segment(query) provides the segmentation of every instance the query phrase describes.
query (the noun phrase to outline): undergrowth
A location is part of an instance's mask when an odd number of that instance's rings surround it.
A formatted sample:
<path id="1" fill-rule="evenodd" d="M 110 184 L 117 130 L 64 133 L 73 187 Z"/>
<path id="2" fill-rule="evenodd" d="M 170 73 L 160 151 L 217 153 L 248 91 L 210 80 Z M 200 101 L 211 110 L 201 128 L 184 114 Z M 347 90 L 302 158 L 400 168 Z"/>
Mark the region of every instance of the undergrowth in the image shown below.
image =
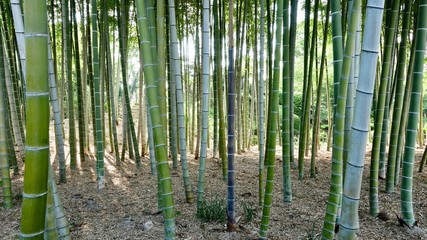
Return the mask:
<path id="1" fill-rule="evenodd" d="M 202 221 L 207 222 L 214 222 L 225 223 L 226 221 L 226 206 L 225 201 L 220 199 L 216 196 L 214 199 L 204 202 L 203 207 L 199 210 L 197 212 L 197 217 L 201 219 Z"/>

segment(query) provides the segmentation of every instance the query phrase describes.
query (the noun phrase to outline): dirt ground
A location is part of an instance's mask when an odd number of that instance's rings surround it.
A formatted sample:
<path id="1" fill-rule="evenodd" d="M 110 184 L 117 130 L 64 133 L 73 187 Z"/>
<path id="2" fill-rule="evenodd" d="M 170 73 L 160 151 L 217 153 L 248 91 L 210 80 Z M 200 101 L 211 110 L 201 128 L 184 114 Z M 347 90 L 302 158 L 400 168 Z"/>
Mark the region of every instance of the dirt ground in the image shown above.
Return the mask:
<path id="1" fill-rule="evenodd" d="M 88 154 L 85 162 L 79 163 L 78 169 L 74 171 L 68 170 L 67 183 L 58 186 L 59 191 L 69 222 L 73 239 L 163 239 L 162 215 L 157 212 L 157 188 L 156 177 L 151 175 L 148 158 L 143 159 L 143 169 L 136 169 L 133 160 L 127 159 L 120 167 L 116 167 L 114 158 L 107 146 L 105 160 L 106 187 L 101 191 L 97 191 L 95 161 L 93 154 Z M 282 195 L 282 164 L 280 147 L 277 152 L 274 195 L 268 239 L 318 239 L 322 228 L 329 185 L 331 162 L 330 152 L 320 151 L 317 160 L 318 176 L 314 178 L 309 178 L 309 158 L 306 159 L 305 173 L 307 177 L 303 180 L 297 180 L 297 169 L 292 170 L 293 203 L 284 203 Z M 414 172 L 414 212 L 419 225 L 412 230 L 399 226 L 395 213 L 400 214 L 400 190 L 390 195 L 384 192 L 384 181 L 380 181 L 380 209 L 392 216 L 386 222 L 369 216 L 368 190 L 369 184 L 369 156 L 365 166 L 359 215 L 360 225 L 359 239 L 427 239 L 427 173 Z M 238 223 L 238 232 L 226 233 L 224 224 L 214 223 L 204 223 L 196 217 L 196 204 L 186 204 L 181 169 L 172 170 L 174 197 L 177 212 L 176 221 L 178 239 L 256 239 L 259 231 L 261 210 L 257 208 L 257 215 L 251 222 L 245 223 L 242 219 Z M 258 149 L 254 147 L 240 155 L 236 155 L 236 208 L 238 217 L 243 215 L 242 203 L 256 208 L 258 203 Z M 0 239 L 16 239 L 19 230 L 21 197 L 23 178 L 22 174 L 13 178 L 14 207 L 7 210 L 0 207 Z M 226 183 L 223 179 L 220 160 L 211 158 L 213 153 L 209 152 L 207 161 L 206 182 L 206 199 L 217 197 L 226 199 Z M 194 155 L 189 154 L 189 161 L 192 188 L 196 197 L 198 168 L 198 161 L 194 159 Z M 143 224 L 151 220 L 155 226 L 150 231 L 144 231 Z M 415 167 L 417 168 L 422 152 L 421 148 L 417 153 Z M 66 145 L 67 159 L 69 158 L 67 143 Z M 2 205 L 2 196 L 0 192 L 0 205 Z M 54 146 L 54 141 L 51 137 L 51 146 Z M 317 238 L 307 238 L 311 235 L 317 236 Z M 58 169 L 55 161 L 53 169 Z M 52 156 L 56 152 L 52 148 Z"/>

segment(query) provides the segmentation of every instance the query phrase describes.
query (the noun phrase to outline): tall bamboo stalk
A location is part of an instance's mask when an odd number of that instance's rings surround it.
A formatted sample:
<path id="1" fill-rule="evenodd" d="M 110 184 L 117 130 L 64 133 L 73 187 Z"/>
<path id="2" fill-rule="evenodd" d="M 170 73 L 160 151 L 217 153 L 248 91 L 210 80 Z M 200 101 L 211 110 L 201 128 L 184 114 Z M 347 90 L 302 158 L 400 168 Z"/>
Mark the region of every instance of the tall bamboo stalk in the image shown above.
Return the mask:
<path id="1" fill-rule="evenodd" d="M 290 98 L 290 71 L 289 52 L 290 54 L 289 37 L 290 33 L 289 28 L 289 0 L 284 0 L 284 8 L 283 15 L 284 19 L 283 23 L 284 27 L 283 34 L 283 64 L 282 89 L 283 93 L 282 112 L 283 115 L 282 120 L 282 143 L 283 149 L 282 153 L 283 163 L 283 186 L 284 202 L 292 202 L 291 172 L 290 159 L 291 154 L 290 137 L 289 137 L 291 133 L 290 128 L 290 104 L 292 100 Z"/>
<path id="2" fill-rule="evenodd" d="M 343 188 L 342 210 L 340 224 L 339 239 L 356 239 L 356 232 L 359 227 L 358 210 L 366 148 L 368 137 L 368 130 L 370 126 L 370 117 L 373 93 L 374 89 L 377 59 L 379 51 L 381 26 L 383 12 L 384 0 L 369 0 L 367 4 L 365 23 L 370 23 L 364 25 L 364 33 L 361 57 L 360 80 L 357 87 L 354 110 L 355 112 L 350 135 L 349 151 L 348 155 L 346 175 Z"/>
<path id="3" fill-rule="evenodd" d="M 164 218 L 165 239 L 175 239 L 175 214 L 171 178 L 167 158 L 166 139 L 164 138 L 164 134 L 161 123 L 157 92 L 155 85 L 155 80 L 156 72 L 153 63 L 153 58 L 150 49 L 150 41 L 148 33 L 148 27 L 145 1 L 136 1 L 136 7 L 138 19 L 138 25 L 141 39 L 140 44 L 143 54 L 144 72 L 144 76 L 146 87 L 150 116 L 153 126 L 153 132 L 156 158 L 158 164 L 159 182 L 161 187 L 162 195 L 163 214 Z M 169 1 L 169 7 L 174 6 L 173 1 Z"/>
<path id="4" fill-rule="evenodd" d="M 277 120 L 279 109 L 279 83 L 281 79 L 281 74 L 280 63 L 282 59 L 282 53 L 281 49 L 283 34 L 282 36 L 283 20 L 283 0 L 278 0 L 277 4 L 276 23 L 276 33 L 274 71 L 269 99 L 268 121 L 267 130 L 268 130 L 267 139 L 266 153 L 265 155 L 267 163 L 267 178 L 265 187 L 264 202 L 262 214 L 261 225 L 259 235 L 259 239 L 267 239 L 267 235 L 269 223 L 270 213 L 272 205 L 273 185 L 274 174 L 276 141 L 277 131 Z"/>
<path id="5" fill-rule="evenodd" d="M 407 56 L 407 48 L 410 20 L 412 1 L 410 0 L 405 0 L 405 5 L 403 13 L 401 40 L 399 48 L 398 57 L 398 61 L 395 75 L 397 76 L 396 83 L 396 90 L 394 107 L 393 112 L 392 123 L 390 135 L 390 145 L 389 150 L 386 177 L 386 192 L 390 193 L 394 192 L 395 186 L 394 182 L 396 177 L 395 174 L 395 169 L 397 150 L 398 146 L 399 134 L 399 128 L 401 121 L 404 94 L 405 72 L 405 68 Z"/>
<path id="6" fill-rule="evenodd" d="M 98 31 L 97 18 L 98 14 L 96 0 L 92 0 L 92 43 L 93 69 L 94 91 L 95 113 L 96 141 L 95 139 L 96 147 L 96 167 L 97 173 L 98 189 L 102 189 L 104 186 L 104 143 L 102 137 L 102 126 L 103 122 L 101 116 L 101 111 L 100 96 L 101 94 L 99 85 L 100 81 L 99 72 L 99 64 L 98 35 Z"/>
<path id="7" fill-rule="evenodd" d="M 235 84 L 234 79 L 235 75 L 234 70 L 234 37 L 233 4 L 233 0 L 229 0 L 229 14 L 228 37 L 228 53 L 228 94 L 227 118 L 228 126 L 228 143 L 227 141 L 228 156 L 227 193 L 227 231 L 236 231 L 235 205 L 235 173 L 234 159 L 235 151 L 235 93 Z"/>
<path id="8" fill-rule="evenodd" d="M 3 197 L 4 209 L 12 208 L 13 204 L 12 199 L 12 190 L 11 183 L 9 165 L 10 167 L 8 148 L 8 143 L 7 138 L 9 129 L 6 126 L 6 122 L 10 120 L 7 115 L 6 96 L 5 91 L 5 76 L 4 61 L 3 40 L 0 36 L 0 168 L 2 184 L 1 184 L 3 191 Z"/>
<path id="9" fill-rule="evenodd" d="M 387 21 L 384 51 L 383 55 L 381 76 L 380 81 L 379 93 L 375 114 L 374 137 L 373 139 L 371 161 L 370 178 L 370 214 L 373 216 L 377 216 L 379 212 L 378 191 L 378 185 L 380 153 L 381 136 L 383 129 L 383 121 L 386 102 L 388 83 L 390 79 L 390 71 L 391 61 L 394 43 L 395 33 L 397 26 L 398 11 L 400 4 L 400 0 L 393 0 L 392 11 L 389 21 Z"/>
<path id="10" fill-rule="evenodd" d="M 258 196 L 259 194 L 259 206 L 262 206 L 264 197 L 264 177 L 265 175 L 264 170 L 264 166 L 265 150 L 264 152 L 265 145 L 264 134 L 265 136 L 264 129 L 264 123 L 265 119 L 264 114 L 264 68 L 264 41 L 265 43 L 264 16 L 265 0 L 261 0 L 260 5 L 261 12 L 260 15 L 260 50 L 259 54 L 260 58 L 259 63 L 259 70 L 258 93 L 258 126 L 257 130 L 258 140 L 259 162 L 259 173 L 258 175 L 259 179 L 258 183 L 259 191 Z"/>
<path id="11" fill-rule="evenodd" d="M 27 82 L 26 101 L 26 130 L 27 134 L 26 149 L 26 164 L 24 176 L 24 182 L 20 234 L 20 238 L 25 239 L 43 239 L 45 226 L 45 217 L 48 176 L 49 154 L 49 95 L 48 72 L 48 46 L 47 13 L 46 1 L 40 0 L 24 2 L 25 26 L 25 42 L 27 66 L 26 69 Z"/>
<path id="12" fill-rule="evenodd" d="M 203 207 L 204 187 L 205 170 L 206 166 L 207 150 L 208 133 L 209 109 L 209 89 L 210 67 L 210 46 L 209 42 L 210 32 L 209 28 L 210 22 L 210 9 L 209 0 L 203 0 L 202 29 L 202 75 L 202 89 L 203 93 L 202 104 L 202 127 L 201 144 L 199 166 L 198 188 L 197 205 L 198 210 Z"/>
<path id="13" fill-rule="evenodd" d="M 418 12 L 415 45 L 416 50 L 415 51 L 414 68 L 412 73 L 413 77 L 411 96 L 409 108 L 408 125 L 406 132 L 405 149 L 403 157 L 402 176 L 401 201 L 401 208 L 402 218 L 408 225 L 413 226 L 415 223 L 415 219 L 413 211 L 412 186 L 413 184 L 413 166 L 414 162 L 415 146 L 419 116 L 422 91 L 422 86 L 425 55 L 427 31 L 427 0 L 419 0 Z"/>
<path id="14" fill-rule="evenodd" d="M 334 146 L 332 156 L 332 165 L 330 185 L 330 190 L 328 198 L 326 211 L 322 233 L 322 237 L 325 239 L 333 239 L 335 226 L 342 193 L 343 156 L 345 112 L 346 97 L 348 88 L 348 80 L 350 73 L 351 62 L 355 44 L 355 34 L 359 20 L 361 4 L 361 0 L 355 0 L 353 4 L 351 16 L 347 33 L 345 50 L 339 84 L 337 100 L 337 105 L 334 118 L 335 125 L 334 126 Z M 331 4 L 332 12 L 334 12 L 336 5 L 335 1 Z M 333 32 L 337 30 L 337 25 L 332 24 Z"/>
<path id="15" fill-rule="evenodd" d="M 184 106 L 183 87 L 181 77 L 181 71 L 180 60 L 178 50 L 178 42 L 176 22 L 175 9 L 175 5 L 173 0 L 169 0 L 170 38 L 171 36 L 173 65 L 175 73 L 175 77 L 177 100 L 178 119 L 179 135 L 179 147 L 183 177 L 186 199 L 187 203 L 192 203 L 194 199 L 191 187 L 191 183 L 189 177 L 187 150 L 185 126 Z"/>

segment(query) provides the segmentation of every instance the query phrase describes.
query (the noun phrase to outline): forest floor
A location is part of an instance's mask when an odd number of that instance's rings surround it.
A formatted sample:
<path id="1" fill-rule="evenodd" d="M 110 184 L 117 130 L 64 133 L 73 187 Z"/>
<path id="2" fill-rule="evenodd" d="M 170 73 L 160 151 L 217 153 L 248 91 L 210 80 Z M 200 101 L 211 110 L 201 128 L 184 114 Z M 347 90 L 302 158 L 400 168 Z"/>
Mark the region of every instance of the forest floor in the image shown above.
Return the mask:
<path id="1" fill-rule="evenodd" d="M 163 239 L 162 215 L 157 212 L 157 177 L 150 174 L 149 159 L 143 157 L 143 169 L 137 169 L 133 160 L 127 159 L 117 168 L 109 147 L 105 150 L 105 172 L 106 186 L 102 191 L 97 191 L 95 160 L 93 154 L 87 156 L 85 162 L 81 162 L 76 170 L 68 171 L 67 183 L 57 186 L 70 224 L 72 239 Z M 317 159 L 317 178 L 309 178 L 309 159 L 306 157 L 305 173 L 306 179 L 297 181 L 298 173 L 296 169 L 292 169 L 292 180 L 293 198 L 292 203 L 283 203 L 282 169 L 281 151 L 278 147 L 277 152 L 273 202 L 268 235 L 270 239 L 319 239 L 328 197 L 331 165 L 331 153 L 321 150 Z M 236 174 L 236 214 L 239 219 L 237 231 L 232 233 L 226 232 L 224 224 L 211 222 L 205 223 L 196 217 L 196 203 L 188 204 L 185 200 L 181 168 L 172 171 L 174 198 L 177 213 L 176 220 L 177 239 L 257 239 L 260 222 L 261 211 L 258 207 L 258 152 L 255 146 L 235 158 Z M 411 230 L 398 224 L 396 214 L 400 215 L 400 188 L 394 194 L 385 194 L 384 180 L 380 180 L 380 209 L 391 217 L 387 221 L 369 216 L 369 165 L 370 155 L 368 154 L 365 166 L 359 214 L 360 224 L 359 239 L 427 239 L 427 173 L 414 172 L 414 210 L 418 226 Z M 21 170 L 21 175 L 13 177 L 14 208 L 7 210 L 0 207 L 0 239 L 16 239 L 19 229 L 23 175 Z M 227 186 L 223 179 L 220 160 L 212 158 L 212 152 L 209 152 L 206 166 L 205 199 L 211 200 L 217 197 L 225 200 Z M 197 196 L 198 161 L 189 153 L 190 176 L 194 196 Z M 256 209 L 256 217 L 250 222 L 244 222 L 242 203 Z M 150 230 L 145 232 L 143 224 L 151 220 L 155 226 Z M 422 153 L 421 148 L 416 153 L 415 168 L 417 169 Z M 52 137 L 50 146 L 54 146 L 54 138 Z M 0 190 L 0 205 L 2 205 L 2 194 Z M 56 155 L 53 147 L 51 156 Z M 66 149 L 68 159 L 68 143 Z M 54 169 L 58 169 L 55 161 Z M 315 235 L 318 238 L 308 238 Z"/>

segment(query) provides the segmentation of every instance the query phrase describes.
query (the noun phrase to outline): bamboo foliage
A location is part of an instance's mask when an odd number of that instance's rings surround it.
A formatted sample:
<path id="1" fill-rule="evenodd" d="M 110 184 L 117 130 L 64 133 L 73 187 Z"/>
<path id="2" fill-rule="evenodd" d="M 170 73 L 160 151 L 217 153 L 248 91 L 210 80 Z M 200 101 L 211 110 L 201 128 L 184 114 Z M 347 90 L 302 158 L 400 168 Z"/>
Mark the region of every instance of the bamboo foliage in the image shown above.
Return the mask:
<path id="1" fill-rule="evenodd" d="M 356 232 L 359 228 L 358 213 L 359 202 L 361 187 L 363 170 L 365 159 L 366 148 L 368 137 L 368 131 L 370 123 L 370 115 L 373 95 L 377 62 L 380 40 L 381 24 L 383 12 L 384 0 L 369 0 L 367 4 L 365 22 L 371 24 L 365 24 L 361 56 L 360 79 L 357 86 L 354 110 L 354 117 L 350 134 L 349 152 L 346 167 L 346 175 L 343 187 L 342 211 L 340 221 L 339 239 L 356 239 Z"/>
<path id="2" fill-rule="evenodd" d="M 411 95 L 409 109 L 408 124 L 405 137 L 405 146 L 403 158 L 402 175 L 401 200 L 401 208 L 402 218 L 409 226 L 413 226 L 415 223 L 415 219 L 413 211 L 412 186 L 413 184 L 413 170 L 415 149 L 415 145 L 417 134 L 417 130 L 420 111 L 420 105 L 422 93 L 422 85 L 424 66 L 427 31 L 427 0 L 419 0 L 418 12 L 415 43 L 415 50 L 413 75 Z"/>
<path id="3" fill-rule="evenodd" d="M 48 42 L 47 19 L 47 12 L 46 1 L 36 1 L 27 1 L 24 3 L 25 25 L 25 44 L 27 65 L 26 114 L 27 118 L 26 125 L 27 138 L 26 145 L 26 164 L 24 176 L 24 183 L 20 234 L 20 238 L 25 239 L 43 239 L 45 224 L 46 198 L 47 193 L 49 154 L 49 96 L 48 73 Z"/>

